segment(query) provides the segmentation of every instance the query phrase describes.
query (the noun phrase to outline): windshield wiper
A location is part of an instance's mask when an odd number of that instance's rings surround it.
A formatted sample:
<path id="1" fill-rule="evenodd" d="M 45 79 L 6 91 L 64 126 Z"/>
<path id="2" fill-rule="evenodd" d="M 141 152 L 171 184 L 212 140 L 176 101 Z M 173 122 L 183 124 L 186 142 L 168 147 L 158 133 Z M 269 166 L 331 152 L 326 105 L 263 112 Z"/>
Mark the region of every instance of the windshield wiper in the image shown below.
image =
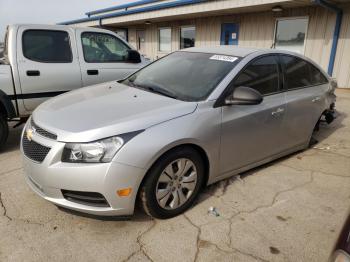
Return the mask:
<path id="1" fill-rule="evenodd" d="M 129 79 L 128 79 L 126 84 L 124 79 L 124 84 L 125 84 L 132 87 L 139 88 L 145 90 L 165 96 L 175 99 L 178 99 L 176 95 L 174 93 L 159 86 L 154 84 L 143 85 L 141 84 L 137 84 Z"/>
<path id="2" fill-rule="evenodd" d="M 160 87 L 154 84 L 146 85 L 141 85 L 133 83 L 136 86 L 134 87 L 139 87 L 139 88 L 147 90 L 151 92 L 159 94 L 165 96 L 175 99 L 177 99 L 177 97 L 174 93 L 170 91 Z"/>

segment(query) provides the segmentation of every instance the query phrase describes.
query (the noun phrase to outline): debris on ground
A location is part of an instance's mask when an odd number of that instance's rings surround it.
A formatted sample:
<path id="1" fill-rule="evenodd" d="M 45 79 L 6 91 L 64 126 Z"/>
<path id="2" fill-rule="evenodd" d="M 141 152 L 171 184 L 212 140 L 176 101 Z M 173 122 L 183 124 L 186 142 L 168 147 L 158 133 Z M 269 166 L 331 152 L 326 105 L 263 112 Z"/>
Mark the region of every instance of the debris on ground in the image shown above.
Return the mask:
<path id="1" fill-rule="evenodd" d="M 316 147 L 312 147 L 315 149 L 322 150 L 329 150 L 332 148 L 330 146 L 320 147 L 314 146 Z"/>
<path id="2" fill-rule="evenodd" d="M 215 207 L 210 207 L 208 210 L 208 214 L 211 214 L 217 217 L 220 216 L 220 215 Z"/>

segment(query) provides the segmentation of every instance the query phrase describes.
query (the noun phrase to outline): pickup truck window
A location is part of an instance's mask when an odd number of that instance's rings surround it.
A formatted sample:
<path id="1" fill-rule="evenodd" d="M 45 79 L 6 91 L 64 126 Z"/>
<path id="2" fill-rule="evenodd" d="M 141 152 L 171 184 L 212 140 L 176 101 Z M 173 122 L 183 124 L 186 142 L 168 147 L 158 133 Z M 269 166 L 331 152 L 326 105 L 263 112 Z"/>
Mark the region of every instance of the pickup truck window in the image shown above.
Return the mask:
<path id="1" fill-rule="evenodd" d="M 99 63 L 118 62 L 122 62 L 127 61 L 128 57 L 127 52 L 130 48 L 121 41 L 116 37 L 112 35 L 104 33 L 90 32 L 85 32 L 81 35 L 84 57 L 85 61 L 89 63 Z"/>
<path id="2" fill-rule="evenodd" d="M 28 59 L 39 62 L 48 63 L 72 63 L 72 54 L 70 45 L 70 41 L 68 33 L 64 31 L 52 30 L 28 30 L 24 32 L 22 40 L 23 55 Z"/>

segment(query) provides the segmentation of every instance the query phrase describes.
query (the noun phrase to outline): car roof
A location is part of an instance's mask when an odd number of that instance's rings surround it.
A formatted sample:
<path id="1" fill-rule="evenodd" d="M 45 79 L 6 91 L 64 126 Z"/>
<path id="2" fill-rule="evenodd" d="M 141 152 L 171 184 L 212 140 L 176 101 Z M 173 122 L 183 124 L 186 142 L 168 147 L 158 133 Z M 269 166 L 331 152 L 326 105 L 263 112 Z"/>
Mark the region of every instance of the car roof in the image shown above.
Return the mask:
<path id="1" fill-rule="evenodd" d="M 181 50 L 181 51 L 190 52 L 197 52 L 215 54 L 226 55 L 231 56 L 244 57 L 252 53 L 259 51 L 268 51 L 269 49 L 246 48 L 242 47 L 230 46 L 225 45 L 227 46 L 223 46 L 203 47 L 194 47 Z"/>

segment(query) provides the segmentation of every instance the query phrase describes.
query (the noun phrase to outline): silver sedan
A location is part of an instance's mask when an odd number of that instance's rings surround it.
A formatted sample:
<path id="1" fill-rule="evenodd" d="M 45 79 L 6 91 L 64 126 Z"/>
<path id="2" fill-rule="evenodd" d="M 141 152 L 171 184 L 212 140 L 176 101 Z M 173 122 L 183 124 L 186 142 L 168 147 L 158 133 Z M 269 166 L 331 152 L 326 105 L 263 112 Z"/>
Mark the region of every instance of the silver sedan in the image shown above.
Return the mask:
<path id="1" fill-rule="evenodd" d="M 306 149 L 314 140 L 312 136 L 320 121 L 332 122 L 333 118 L 336 82 L 312 61 L 298 54 L 277 50 L 262 50 L 227 47 L 191 48 L 173 53 L 145 67 L 125 79 L 84 88 L 56 97 L 44 103 L 36 109 L 24 128 L 21 144 L 24 162 L 25 178 L 29 185 L 37 194 L 59 206 L 78 211 L 98 215 L 118 216 L 133 215 L 136 200 L 140 201 L 146 213 L 153 217 L 168 218 L 182 213 L 192 205 L 203 187 L 296 151 Z"/>

